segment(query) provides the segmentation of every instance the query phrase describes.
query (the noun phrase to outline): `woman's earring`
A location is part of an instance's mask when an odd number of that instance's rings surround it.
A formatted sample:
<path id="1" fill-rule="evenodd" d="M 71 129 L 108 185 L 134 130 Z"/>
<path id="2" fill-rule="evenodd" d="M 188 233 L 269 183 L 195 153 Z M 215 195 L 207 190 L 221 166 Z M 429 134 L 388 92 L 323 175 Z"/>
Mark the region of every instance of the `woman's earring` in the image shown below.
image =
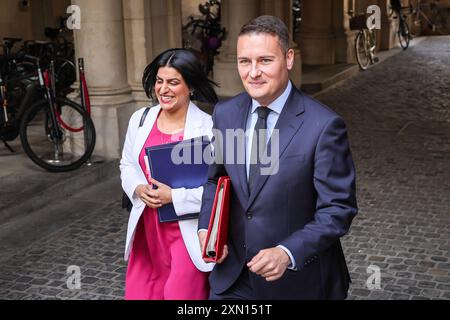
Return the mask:
<path id="1" fill-rule="evenodd" d="M 190 93 L 190 98 L 193 98 L 194 96 L 194 90 L 191 90 Z"/>

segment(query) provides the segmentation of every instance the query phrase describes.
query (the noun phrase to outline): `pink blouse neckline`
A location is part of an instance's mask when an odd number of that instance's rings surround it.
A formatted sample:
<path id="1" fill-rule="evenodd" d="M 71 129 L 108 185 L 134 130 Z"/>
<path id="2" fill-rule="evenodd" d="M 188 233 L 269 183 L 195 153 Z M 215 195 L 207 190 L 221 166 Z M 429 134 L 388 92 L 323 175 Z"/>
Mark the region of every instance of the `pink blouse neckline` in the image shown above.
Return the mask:
<path id="1" fill-rule="evenodd" d="M 156 144 L 163 144 L 176 142 L 184 140 L 183 139 L 184 133 L 184 129 L 180 130 L 179 131 L 172 134 L 165 133 L 161 131 L 158 127 L 158 121 L 157 121 L 161 112 L 162 111 L 160 111 L 154 124 L 153 130 L 152 130 L 155 135 L 160 137 L 160 141 Z"/>

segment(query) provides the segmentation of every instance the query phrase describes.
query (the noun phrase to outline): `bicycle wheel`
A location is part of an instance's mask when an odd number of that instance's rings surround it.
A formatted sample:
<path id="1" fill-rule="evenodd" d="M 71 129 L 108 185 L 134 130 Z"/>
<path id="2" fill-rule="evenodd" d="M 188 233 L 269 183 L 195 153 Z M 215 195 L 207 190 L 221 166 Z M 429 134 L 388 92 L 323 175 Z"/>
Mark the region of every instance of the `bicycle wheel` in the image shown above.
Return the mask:
<path id="1" fill-rule="evenodd" d="M 70 171 L 79 167 L 88 160 L 94 150 L 96 137 L 94 125 L 91 119 L 83 109 L 78 104 L 65 98 L 56 98 L 56 108 L 57 128 L 53 127 L 49 106 L 47 100 L 41 100 L 29 108 L 23 115 L 20 125 L 20 135 L 23 148 L 32 161 L 46 170 L 54 172 Z"/>
<path id="2" fill-rule="evenodd" d="M 404 22 L 399 24 L 398 36 L 401 47 L 405 50 L 408 48 L 410 40 L 410 34 L 408 25 L 405 20 Z"/>
<path id="3" fill-rule="evenodd" d="M 367 46 L 364 35 L 362 31 L 360 31 L 357 36 L 355 42 L 355 46 L 356 58 L 359 66 L 361 70 L 366 70 L 370 63 L 370 54 L 367 49 Z"/>

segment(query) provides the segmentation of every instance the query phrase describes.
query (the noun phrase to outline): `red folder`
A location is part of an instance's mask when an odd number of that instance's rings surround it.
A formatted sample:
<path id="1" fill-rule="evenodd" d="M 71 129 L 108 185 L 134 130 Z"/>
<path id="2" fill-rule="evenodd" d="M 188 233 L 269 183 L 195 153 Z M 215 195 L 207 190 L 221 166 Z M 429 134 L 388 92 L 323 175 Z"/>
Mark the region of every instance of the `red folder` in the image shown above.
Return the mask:
<path id="1" fill-rule="evenodd" d="M 207 234 L 204 249 L 202 254 L 205 261 L 211 262 L 215 262 L 222 256 L 224 247 L 227 242 L 229 218 L 229 207 L 231 187 L 231 182 L 229 176 L 224 176 L 219 178 L 216 191 Z"/>

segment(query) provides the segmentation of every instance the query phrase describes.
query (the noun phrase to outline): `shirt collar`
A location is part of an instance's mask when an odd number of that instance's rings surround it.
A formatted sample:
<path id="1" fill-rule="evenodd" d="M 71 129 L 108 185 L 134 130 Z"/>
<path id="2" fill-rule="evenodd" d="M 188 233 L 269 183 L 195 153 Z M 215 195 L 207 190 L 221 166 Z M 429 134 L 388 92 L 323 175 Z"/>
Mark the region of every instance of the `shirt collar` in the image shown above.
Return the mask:
<path id="1" fill-rule="evenodd" d="M 280 114 L 288 98 L 292 88 L 292 85 L 290 81 L 288 81 L 288 85 L 284 91 L 280 96 L 267 106 L 269 108 L 274 112 L 278 114 Z M 252 106 L 251 113 L 255 112 L 257 107 L 262 106 L 254 99 L 252 99 Z"/>

